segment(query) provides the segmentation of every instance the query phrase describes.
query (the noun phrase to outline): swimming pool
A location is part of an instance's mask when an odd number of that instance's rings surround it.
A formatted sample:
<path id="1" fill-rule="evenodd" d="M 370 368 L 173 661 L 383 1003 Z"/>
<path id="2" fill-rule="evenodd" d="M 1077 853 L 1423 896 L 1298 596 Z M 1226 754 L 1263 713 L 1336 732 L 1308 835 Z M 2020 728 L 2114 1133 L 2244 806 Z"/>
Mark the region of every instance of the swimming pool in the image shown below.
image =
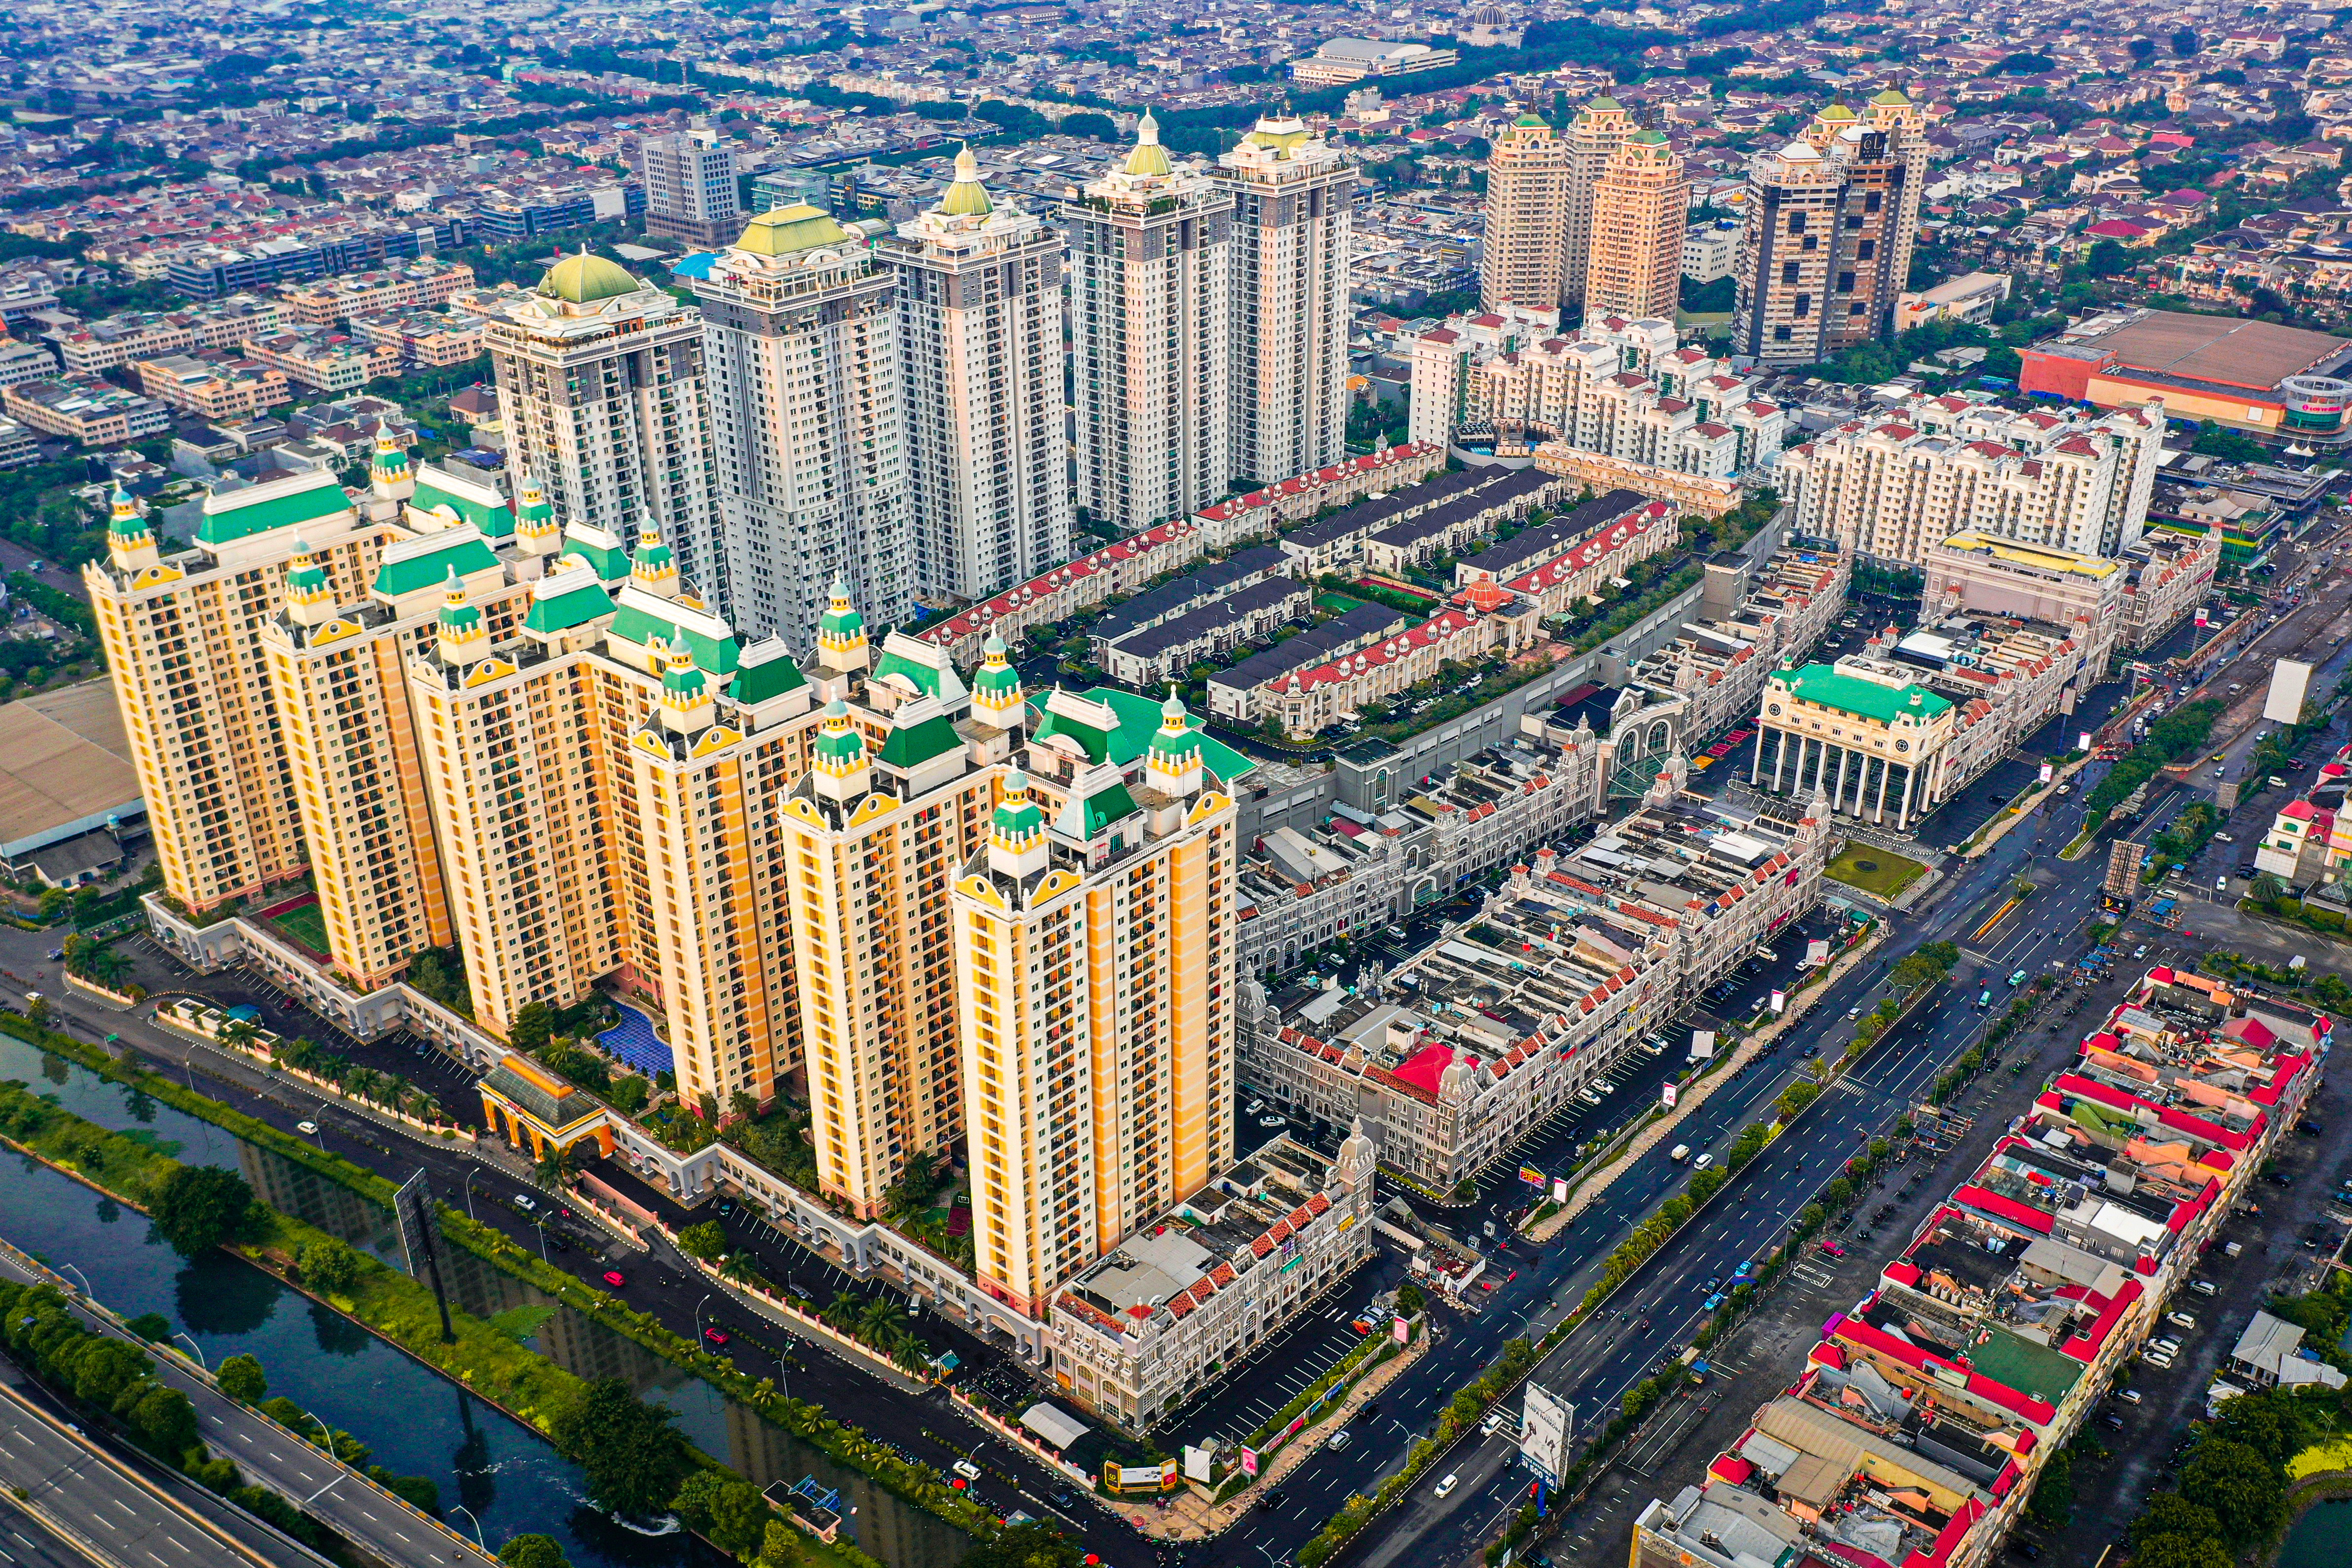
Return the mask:
<path id="1" fill-rule="evenodd" d="M 614 1003 L 622 1021 L 597 1036 L 600 1046 L 613 1057 L 651 1078 L 655 1073 L 674 1071 L 674 1060 L 670 1050 L 657 1036 L 648 1016 L 635 1009 L 617 1002 Z"/>

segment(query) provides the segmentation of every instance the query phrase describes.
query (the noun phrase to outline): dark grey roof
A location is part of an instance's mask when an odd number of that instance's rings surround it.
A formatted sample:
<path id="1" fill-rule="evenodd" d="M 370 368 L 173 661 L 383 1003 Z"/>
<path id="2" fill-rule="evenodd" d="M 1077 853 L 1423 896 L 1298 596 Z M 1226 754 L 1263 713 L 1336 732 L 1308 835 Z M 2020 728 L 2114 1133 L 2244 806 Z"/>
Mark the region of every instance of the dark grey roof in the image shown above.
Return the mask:
<path id="1" fill-rule="evenodd" d="M 1251 689 L 1297 670 L 1329 662 L 1339 649 L 1360 645 L 1404 628 L 1410 619 L 1395 610 L 1378 604 L 1360 604 L 1331 621 L 1307 630 L 1210 678 L 1218 684 L 1234 689 Z"/>
<path id="2" fill-rule="evenodd" d="M 1312 547 L 1370 534 L 1407 511 L 1445 501 L 1495 481 L 1500 472 L 1490 468 L 1440 475 L 1423 483 L 1358 505 L 1285 534 L 1285 544 Z"/>
<path id="3" fill-rule="evenodd" d="M 1538 527 L 1532 528 L 1462 562 L 1463 566 L 1490 572 L 1498 579 L 1508 578 L 1559 555 L 1580 538 L 1648 505 L 1648 498 L 1634 491 L 1617 488 Z"/>
<path id="4" fill-rule="evenodd" d="M 1286 553 L 1268 544 L 1242 551 L 1223 562 L 1209 563 L 1200 570 L 1131 598 L 1106 613 L 1089 631 L 1090 637 L 1101 641 L 1114 641 L 1156 621 L 1164 620 L 1223 596 L 1251 579 L 1283 570 L 1287 559 Z"/>
<path id="5" fill-rule="evenodd" d="M 1286 577 L 1278 577 L 1247 585 L 1213 602 L 1157 625 L 1128 634 L 1112 644 L 1118 652 L 1134 657 L 1151 658 L 1169 649 L 1184 646 L 1249 617 L 1281 606 L 1286 600 L 1312 593 L 1307 583 Z"/>

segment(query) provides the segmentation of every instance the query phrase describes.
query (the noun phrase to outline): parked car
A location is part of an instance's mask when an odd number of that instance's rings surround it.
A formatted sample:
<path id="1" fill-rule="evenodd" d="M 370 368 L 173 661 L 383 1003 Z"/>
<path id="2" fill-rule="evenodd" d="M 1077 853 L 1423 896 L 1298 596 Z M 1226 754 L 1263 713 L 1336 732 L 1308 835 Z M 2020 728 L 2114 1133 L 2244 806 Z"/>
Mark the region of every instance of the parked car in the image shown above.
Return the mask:
<path id="1" fill-rule="evenodd" d="M 2137 1406 L 2143 1402 L 2141 1394 L 2137 1389 L 2124 1388 L 2116 1391 L 2116 1396 L 2126 1403 Z"/>
<path id="2" fill-rule="evenodd" d="M 2218 1294 L 2217 1288 L 2210 1281 L 2201 1279 L 2190 1281 L 2189 1289 L 2200 1294 L 2210 1298 Z"/>
<path id="3" fill-rule="evenodd" d="M 2197 1320 L 2190 1314 L 2178 1310 L 2166 1313 L 2165 1321 L 2176 1327 L 2187 1331 L 2193 1331 L 2198 1327 Z"/>

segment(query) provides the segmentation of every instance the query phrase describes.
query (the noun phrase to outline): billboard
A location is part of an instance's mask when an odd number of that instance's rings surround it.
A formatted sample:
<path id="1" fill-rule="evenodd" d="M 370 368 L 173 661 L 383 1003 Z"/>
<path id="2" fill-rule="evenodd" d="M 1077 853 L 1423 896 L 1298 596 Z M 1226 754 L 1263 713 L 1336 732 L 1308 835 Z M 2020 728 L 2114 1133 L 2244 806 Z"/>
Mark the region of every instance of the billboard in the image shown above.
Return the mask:
<path id="1" fill-rule="evenodd" d="M 1776 1016 L 1784 1012 L 1786 1005 L 1786 995 L 1783 990 L 1774 989 L 1770 994 L 1769 1004 L 1771 1012 Z"/>
<path id="2" fill-rule="evenodd" d="M 1565 1177 L 1554 1177 L 1551 1186 L 1551 1199 L 1554 1203 L 1565 1205 L 1569 1197 L 1569 1183 Z"/>
<path id="3" fill-rule="evenodd" d="M 1667 1109 L 1674 1109 L 1677 1103 L 1678 1087 L 1676 1083 L 1671 1080 L 1663 1084 L 1662 1094 L 1663 1106 Z"/>
<path id="4" fill-rule="evenodd" d="M 2139 868 L 2148 848 L 2143 843 L 2119 840 L 2111 843 L 2104 892 L 2109 897 L 2128 903 L 2137 892 Z"/>
<path id="5" fill-rule="evenodd" d="M 1711 1059 L 1714 1053 L 1717 1034 L 1711 1030 L 1694 1030 L 1692 1037 L 1691 1057 L 1696 1060 Z"/>
<path id="6" fill-rule="evenodd" d="M 2040 765 L 2039 775 L 2039 782 L 2045 785 L 2051 783 L 2054 776 L 2054 766 L 2047 761 Z"/>
<path id="7" fill-rule="evenodd" d="M 2284 725 L 2299 725 L 2303 719 L 2313 666 L 2301 661 L 2280 658 L 2274 663 L 2263 706 L 2263 718 Z"/>
<path id="8" fill-rule="evenodd" d="M 1549 1485 L 1557 1485 L 1567 1469 L 1574 1430 L 1575 1406 L 1530 1379 L 1525 1385 L 1520 1442 L 1522 1461 Z"/>
<path id="9" fill-rule="evenodd" d="M 1107 1458 L 1102 1469 L 1102 1481 L 1108 1490 L 1123 1492 L 1172 1490 L 1179 1485 L 1179 1462 L 1173 1458 L 1160 1464 L 1138 1467 L 1123 1467 Z"/>
<path id="10" fill-rule="evenodd" d="M 1549 1179 L 1545 1173 L 1531 1166 L 1522 1166 L 1519 1170 L 1519 1178 L 1523 1183 L 1540 1188 L 1547 1185 Z"/>
<path id="11" fill-rule="evenodd" d="M 1826 964 L 1829 959 L 1830 943 L 1825 939 L 1812 939 L 1808 941 L 1805 960 L 1806 966 L 1818 967 Z"/>

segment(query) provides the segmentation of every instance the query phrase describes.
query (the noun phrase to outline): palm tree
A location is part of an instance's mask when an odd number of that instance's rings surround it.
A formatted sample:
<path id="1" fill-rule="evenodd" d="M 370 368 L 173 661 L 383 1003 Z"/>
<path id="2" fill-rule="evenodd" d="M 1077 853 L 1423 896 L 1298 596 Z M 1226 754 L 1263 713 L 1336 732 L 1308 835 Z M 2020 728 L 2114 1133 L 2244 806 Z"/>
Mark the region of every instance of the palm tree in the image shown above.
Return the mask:
<path id="1" fill-rule="evenodd" d="M 856 1336 L 877 1347 L 887 1347 L 894 1333 L 905 1333 L 901 1317 L 895 1306 L 885 1298 L 877 1298 L 867 1303 L 859 1314 Z"/>
<path id="2" fill-rule="evenodd" d="M 2256 876 L 2250 887 L 2250 895 L 2253 901 L 2266 907 L 2273 906 L 2289 894 L 2284 881 L 2273 873 L 2264 872 Z"/>
<path id="3" fill-rule="evenodd" d="M 257 1042 L 260 1032 L 257 1026 L 248 1019 L 232 1018 L 219 1029 L 216 1037 L 219 1042 L 233 1049 L 250 1050 Z"/>

